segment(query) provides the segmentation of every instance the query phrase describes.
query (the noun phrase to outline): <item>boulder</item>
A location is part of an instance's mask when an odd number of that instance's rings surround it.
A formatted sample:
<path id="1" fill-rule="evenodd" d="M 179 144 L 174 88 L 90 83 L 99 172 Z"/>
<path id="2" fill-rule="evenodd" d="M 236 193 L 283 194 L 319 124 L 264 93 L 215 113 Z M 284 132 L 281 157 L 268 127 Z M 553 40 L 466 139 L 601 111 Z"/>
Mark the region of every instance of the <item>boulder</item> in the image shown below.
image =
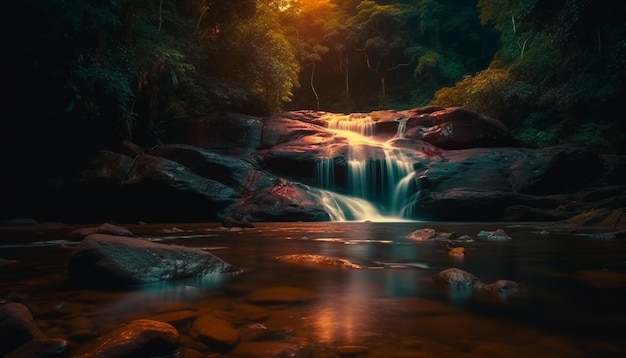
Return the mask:
<path id="1" fill-rule="evenodd" d="M 80 286 L 123 286 L 143 284 L 201 276 L 237 272 L 236 268 L 209 252 L 184 246 L 156 243 L 142 239 L 101 234 L 92 234 L 83 239 L 75 248 L 71 256 L 68 269 L 70 281 Z"/>
<path id="2" fill-rule="evenodd" d="M 244 158 L 240 158 L 184 144 L 170 144 L 157 147 L 148 152 L 150 155 L 171 160 L 183 166 L 201 177 L 215 181 L 232 188 L 239 188 L 243 187 L 245 190 L 252 191 L 270 185 L 275 178 L 258 169 L 258 167 L 250 157 Z"/>
<path id="3" fill-rule="evenodd" d="M 259 221 L 278 222 L 301 221 L 311 222 L 314 221 L 330 221 L 330 216 L 318 202 L 317 198 L 313 194 L 309 192 L 305 186 L 301 186 L 282 179 L 277 179 L 272 186 L 255 191 L 242 198 L 233 208 L 228 216 L 242 218 L 247 218 L 250 222 Z"/>
<path id="4" fill-rule="evenodd" d="M 412 126 L 406 132 L 405 137 L 424 140 L 440 148 L 448 150 L 478 147 L 493 147 L 516 146 L 517 142 L 512 136 L 505 125 L 499 121 L 483 116 L 476 112 L 462 107 L 451 107 L 430 113 L 421 117 L 421 123 L 431 125 L 419 126 L 413 121 Z"/>
<path id="5" fill-rule="evenodd" d="M 40 329 L 34 319 L 32 313 L 28 307 L 24 304 L 16 302 L 8 302 L 0 306 L 0 356 L 8 358 L 35 357 L 62 357 L 67 351 L 68 342 L 62 339 L 52 338 L 47 337 Z"/>
<path id="6" fill-rule="evenodd" d="M 164 357 L 175 356 L 179 347 L 179 333 L 174 327 L 167 323 L 148 319 L 138 319 L 99 338 L 95 344 L 91 345 L 86 345 L 80 349 L 79 353 L 75 358 L 115 358 L 138 357 Z"/>

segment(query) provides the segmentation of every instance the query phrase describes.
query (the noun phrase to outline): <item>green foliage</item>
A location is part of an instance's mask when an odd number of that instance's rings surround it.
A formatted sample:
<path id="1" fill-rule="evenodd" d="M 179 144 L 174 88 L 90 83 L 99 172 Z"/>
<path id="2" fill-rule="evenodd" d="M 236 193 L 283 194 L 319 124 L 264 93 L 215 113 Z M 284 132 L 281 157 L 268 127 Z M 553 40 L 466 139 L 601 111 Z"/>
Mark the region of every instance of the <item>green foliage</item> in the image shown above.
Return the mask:
<path id="1" fill-rule="evenodd" d="M 582 0 L 559 2 L 532 0 L 509 2 L 480 0 L 478 5 L 483 23 L 492 23 L 500 31 L 502 45 L 489 68 L 465 79 L 451 88 L 444 88 L 437 92 L 433 104 L 454 103 L 468 106 L 504 122 L 518 138 L 540 147 L 565 143 L 578 143 L 588 145 L 599 152 L 623 152 L 626 126 L 620 115 L 624 113 L 619 103 L 624 100 L 626 80 L 624 41 L 625 28 L 621 24 L 626 11 L 623 7 L 597 0 Z M 490 76 L 504 70 L 507 76 Z"/>
<path id="2" fill-rule="evenodd" d="M 473 76 L 466 76 L 463 80 L 456 83 L 454 87 L 443 88 L 435 93 L 435 97 L 431 103 L 432 104 L 444 107 L 449 107 L 460 106 L 470 108 L 489 117 L 500 120 L 504 122 L 511 122 L 511 110 L 516 103 L 525 103 L 527 98 L 533 94 L 522 86 L 517 86 L 512 83 L 510 79 L 510 71 L 506 69 L 488 68 Z"/>
<path id="3" fill-rule="evenodd" d="M 622 25 L 626 7 L 601 0 L 550 1 L 536 0 L 458 2 L 450 0 L 388 1 L 356 0 L 318 0 L 314 1 L 252 0 L 225 1 L 213 0 L 172 1 L 134 0 L 27 0 L 18 4 L 18 19 L 32 19 L 32 23 L 15 21 L 15 35 L 8 41 L 20 58 L 19 71 L 30 77 L 18 85 L 20 91 L 45 100 L 44 109 L 28 108 L 31 116 L 58 126 L 69 137 L 93 137 L 87 145 L 112 143 L 125 136 L 141 143 L 158 143 L 168 125 L 180 117 L 201 116 L 214 110 L 231 110 L 254 114 L 267 114 L 280 111 L 295 98 L 311 95 L 312 88 L 323 109 L 364 111 L 369 109 L 418 106 L 430 103 L 445 106 L 465 106 L 503 122 L 523 139 L 542 147 L 567 141 L 588 143 L 601 150 L 620 151 L 626 128 L 621 107 L 626 91 L 626 26 Z M 301 89 L 304 80 L 311 85 Z"/>

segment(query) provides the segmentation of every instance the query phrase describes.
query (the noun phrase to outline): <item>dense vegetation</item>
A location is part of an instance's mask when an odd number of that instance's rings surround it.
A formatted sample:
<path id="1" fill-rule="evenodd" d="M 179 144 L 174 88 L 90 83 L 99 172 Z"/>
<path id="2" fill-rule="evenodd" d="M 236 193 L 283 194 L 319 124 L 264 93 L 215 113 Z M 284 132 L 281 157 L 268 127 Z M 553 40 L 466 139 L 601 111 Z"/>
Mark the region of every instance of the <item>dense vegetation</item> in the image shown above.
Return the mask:
<path id="1" fill-rule="evenodd" d="M 22 0 L 12 6 L 6 36 L 11 84 L 11 115 L 5 120 L 12 159 L 9 168 L 14 183 L 31 186 L 66 172 L 91 149 L 116 145 L 125 138 L 146 147 L 159 144 L 167 128 L 180 119 L 225 110 L 262 116 L 288 109 L 316 109 L 339 112 L 363 112 L 378 109 L 407 109 L 425 105 L 466 106 L 505 123 L 517 137 L 539 146 L 571 142 L 588 144 L 603 153 L 625 153 L 626 136 L 623 103 L 626 98 L 626 5 L 609 0 L 379 0 Z"/>

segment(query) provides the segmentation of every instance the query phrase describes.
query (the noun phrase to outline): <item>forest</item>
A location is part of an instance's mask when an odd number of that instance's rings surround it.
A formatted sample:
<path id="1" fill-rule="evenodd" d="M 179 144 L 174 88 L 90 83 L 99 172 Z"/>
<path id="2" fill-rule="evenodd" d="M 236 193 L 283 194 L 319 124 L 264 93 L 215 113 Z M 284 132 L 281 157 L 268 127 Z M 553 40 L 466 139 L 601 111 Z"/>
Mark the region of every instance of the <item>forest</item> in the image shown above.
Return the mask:
<path id="1" fill-rule="evenodd" d="M 10 170 L 24 176 L 51 176 L 72 168 L 91 149 L 116 145 L 124 138 L 147 148 L 161 143 L 169 127 L 182 119 L 224 110 L 264 117 L 285 110 L 306 109 L 344 113 L 391 109 L 408 109 L 426 105 L 465 106 L 504 123 L 516 137 L 532 146 L 542 147 L 566 143 L 582 143 L 602 153 L 625 154 L 626 130 L 623 104 L 626 99 L 626 4 L 605 0 L 400 0 L 394 1 L 340 0 L 22 0 L 12 8 L 5 35 L 9 45 L 8 57 L 11 80 L 11 115 L 4 123 L 12 156 Z"/>

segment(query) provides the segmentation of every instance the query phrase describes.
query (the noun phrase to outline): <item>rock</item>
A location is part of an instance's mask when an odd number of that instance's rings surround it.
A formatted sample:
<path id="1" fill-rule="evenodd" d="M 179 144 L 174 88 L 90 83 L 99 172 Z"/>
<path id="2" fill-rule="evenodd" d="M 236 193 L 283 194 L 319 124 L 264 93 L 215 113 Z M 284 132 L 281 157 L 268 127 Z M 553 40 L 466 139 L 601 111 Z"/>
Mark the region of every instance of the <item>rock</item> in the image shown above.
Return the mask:
<path id="1" fill-rule="evenodd" d="M 114 225 L 109 223 L 105 223 L 97 227 L 91 227 L 78 229 L 73 231 L 70 235 L 72 239 L 81 240 L 88 235 L 97 233 L 118 236 L 135 237 L 135 235 L 129 230 L 125 228 Z"/>
<path id="2" fill-rule="evenodd" d="M 69 276 L 71 281 L 77 284 L 89 286 L 99 285 L 120 286 L 142 284 L 215 274 L 238 272 L 236 268 L 207 251 L 176 245 L 171 245 L 156 243 L 141 239 L 101 234 L 92 234 L 83 239 L 75 248 L 70 258 L 69 269 Z"/>
<path id="3" fill-rule="evenodd" d="M 535 208 L 524 205 L 513 205 L 505 208 L 502 217 L 503 221 L 532 222 L 557 221 L 562 220 L 566 220 L 571 217 L 571 213 L 556 209 L 550 210 Z"/>
<path id="4" fill-rule="evenodd" d="M 168 323 L 178 329 L 180 329 L 185 326 L 189 323 L 194 321 L 197 317 L 197 313 L 195 310 L 187 309 L 186 310 L 182 310 L 167 312 L 151 317 L 150 319 L 157 321 Z"/>
<path id="5" fill-rule="evenodd" d="M 252 221 L 268 221 L 272 222 L 297 221 L 329 221 L 331 216 L 320 206 L 315 196 L 308 192 L 306 188 L 282 179 L 277 179 L 272 186 L 253 192 L 241 199 L 230 212 L 228 216 L 235 217 L 245 217 Z"/>
<path id="6" fill-rule="evenodd" d="M 248 342 L 258 340 L 264 336 L 268 332 L 268 328 L 264 325 L 259 323 L 250 323 L 242 326 L 237 329 L 240 338 L 240 342 Z"/>
<path id="7" fill-rule="evenodd" d="M 166 144 L 153 149 L 148 153 L 153 156 L 160 157 L 176 162 L 188 169 L 204 178 L 218 182 L 231 188 L 237 188 L 241 186 L 247 191 L 253 191 L 270 185 L 275 178 L 263 171 L 259 170 L 249 157 L 240 158 L 184 144 Z"/>
<path id="8" fill-rule="evenodd" d="M 131 156 L 106 150 L 99 150 L 92 154 L 87 165 L 79 174 L 79 180 L 89 187 L 93 184 L 99 183 L 97 185 L 108 184 L 119 184 L 125 179 L 133 163 L 134 154 Z"/>
<path id="9" fill-rule="evenodd" d="M 522 156 L 509 166 L 511 185 L 516 192 L 533 195 L 544 195 L 560 193 L 570 193 L 579 188 L 591 185 L 601 177 L 602 171 L 602 158 L 590 148 L 574 145 L 563 145 L 537 149 L 528 149 L 521 152 Z"/>
<path id="10" fill-rule="evenodd" d="M 422 229 L 418 229 L 406 235 L 405 237 L 412 240 L 419 241 L 426 241 L 430 239 L 436 235 L 436 230 L 431 228 L 424 228 Z"/>
<path id="11" fill-rule="evenodd" d="M 484 285 L 479 278 L 465 271 L 455 268 L 449 268 L 438 273 L 432 277 L 433 281 L 437 284 L 448 289 L 453 291 L 470 292 L 475 290 L 484 288 Z"/>
<path id="12" fill-rule="evenodd" d="M 514 294 L 521 293 L 520 284 L 514 281 L 506 280 L 499 280 L 485 286 L 484 289 L 488 291 L 497 293 L 502 296 L 508 296 Z"/>
<path id="13" fill-rule="evenodd" d="M 230 216 L 229 216 L 222 218 L 221 223 L 222 226 L 226 228 L 254 228 L 255 226 L 251 223 L 249 222 L 247 218 L 243 217 L 244 218 L 234 218 Z"/>
<path id="14" fill-rule="evenodd" d="M 32 358 L 42 358 L 65 357 L 67 356 L 68 342 L 62 339 L 34 339 L 22 345 L 13 351 L 1 357 L 6 358 L 23 358 L 27 357 Z"/>
<path id="15" fill-rule="evenodd" d="M 390 173 L 389 149 L 402 154 L 414 171 L 404 187 L 402 207 L 413 219 L 438 221 L 562 221 L 591 210 L 602 208 L 613 210 L 623 208 L 626 202 L 626 156 L 600 155 L 591 148 L 578 145 L 562 145 L 544 148 L 528 148 L 517 142 L 502 123 L 463 107 L 445 108 L 430 106 L 401 111 L 384 110 L 367 113 L 340 114 L 317 111 L 290 111 L 267 117 L 256 117 L 219 111 L 204 118 L 177 121 L 167 143 L 145 152 L 131 143 L 122 143 L 117 152 L 98 150 L 77 176 L 54 181 L 58 209 L 52 208 L 49 216 L 86 222 L 115 220 L 121 222 L 194 222 L 221 221 L 232 216 L 231 227 L 246 227 L 247 223 L 238 223 L 240 217 L 252 221 L 328 221 L 333 210 L 317 204 L 313 189 L 317 187 L 330 188 L 337 193 L 352 195 L 355 191 L 352 174 L 355 148 L 346 135 L 329 130 L 327 126 L 338 118 L 352 119 L 357 126 L 371 129 L 373 142 L 364 142 L 358 145 L 359 161 L 368 173 Z M 375 201 L 390 188 L 382 188 L 380 177 L 364 195 Z M 406 124 L 405 136 L 397 136 L 401 124 Z"/>
<path id="16" fill-rule="evenodd" d="M 270 148 L 280 144 L 289 142 L 306 137 L 312 137 L 316 136 L 327 137 L 332 137 L 332 134 L 328 133 L 324 128 L 317 125 L 278 116 L 265 118 L 264 122 L 262 138 L 262 146 L 266 148 Z"/>
<path id="17" fill-rule="evenodd" d="M 320 255 L 302 254 L 293 254 L 291 255 L 285 255 L 277 256 L 276 259 L 283 262 L 300 264 L 311 265 L 315 265 L 332 266 L 344 268 L 354 268 L 359 269 L 364 267 L 354 263 L 349 260 L 341 258 L 332 257 Z"/>
<path id="18" fill-rule="evenodd" d="M 132 321 L 126 325 L 105 335 L 98 340 L 95 345 L 87 346 L 80 351 L 76 358 L 115 358 L 138 357 L 161 357 L 174 356 L 179 347 L 179 333 L 174 327 L 166 323 L 147 319 L 140 319 Z"/>
<path id="19" fill-rule="evenodd" d="M 437 241 L 443 241 L 448 240 L 453 238 L 457 234 L 453 233 L 439 232 L 434 229 L 430 228 L 424 228 L 422 229 L 418 229 L 404 236 L 408 239 L 418 241 L 426 241 L 430 240 Z"/>
<path id="20" fill-rule="evenodd" d="M 237 342 L 239 338 L 238 332 L 233 328 L 231 323 L 216 317 L 209 315 L 204 315 L 197 318 L 190 329 L 189 333 L 192 338 L 206 344 L 208 347 L 219 350 L 231 349 Z"/>
<path id="21" fill-rule="evenodd" d="M 0 341 L 0 357 L 33 339 L 42 339 L 46 337 L 40 330 L 35 321 L 29 308 L 25 304 L 14 302 L 9 302 L 0 306 L 0 337 L 3 337 Z"/>
<path id="22" fill-rule="evenodd" d="M 494 231 L 489 231 L 481 230 L 477 235 L 477 240 L 484 241 L 492 241 L 490 242 L 499 241 L 507 241 L 512 239 L 505 231 L 501 229 L 498 229 Z"/>
<path id="23" fill-rule="evenodd" d="M 440 148 L 448 150 L 472 148 L 473 147 L 498 147 L 515 146 L 519 143 L 512 136 L 505 125 L 502 122 L 483 116 L 476 112 L 462 107 L 447 108 L 424 115 L 421 119 L 421 123 L 426 124 L 432 124 L 427 126 L 417 126 L 409 128 L 404 137 L 424 140 Z"/>
<path id="24" fill-rule="evenodd" d="M 66 340 L 47 337 L 39 328 L 36 323 L 29 308 L 24 304 L 16 302 L 9 302 L 0 305 L 0 356 L 10 358 L 35 357 L 49 357 L 60 356 L 66 352 L 68 344 Z"/>
<path id="25" fill-rule="evenodd" d="M 453 247 L 448 249 L 448 255 L 453 256 L 464 256 L 465 250 L 465 248 L 463 247 Z"/>

